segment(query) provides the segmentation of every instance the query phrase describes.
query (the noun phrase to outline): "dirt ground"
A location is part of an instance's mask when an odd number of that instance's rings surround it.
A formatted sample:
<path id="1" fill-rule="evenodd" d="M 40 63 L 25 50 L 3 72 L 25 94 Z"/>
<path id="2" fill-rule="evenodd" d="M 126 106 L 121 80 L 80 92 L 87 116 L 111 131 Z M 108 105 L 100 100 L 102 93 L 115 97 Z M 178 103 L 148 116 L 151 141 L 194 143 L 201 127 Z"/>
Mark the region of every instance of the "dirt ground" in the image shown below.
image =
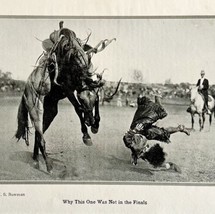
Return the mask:
<path id="1" fill-rule="evenodd" d="M 68 103 L 60 104 L 58 115 L 46 133 L 45 138 L 47 142 L 47 149 L 53 162 L 53 174 L 48 174 L 42 157 L 40 157 L 40 169 L 35 169 L 33 165 L 32 155 L 34 140 L 34 133 L 30 137 L 30 147 L 26 146 L 23 140 L 17 142 L 13 137 L 16 130 L 16 115 L 20 98 L 5 97 L 1 98 L 0 105 L 0 141 L 1 145 L 0 154 L 0 181 L 28 181 L 41 182 L 50 181 L 83 182 L 102 181 L 143 182 L 163 182 L 167 183 L 188 182 L 215 182 L 214 168 L 215 162 L 215 145 L 214 140 L 215 124 L 214 120 L 209 131 L 209 126 L 208 117 L 205 125 L 205 129 L 201 132 L 198 131 L 198 122 L 197 117 L 195 125 L 196 131 L 192 132 L 190 137 L 182 133 L 178 133 L 171 136 L 171 144 L 160 143 L 168 155 L 167 160 L 175 163 L 181 168 L 182 173 L 170 171 L 161 171 L 157 170 L 142 160 L 139 160 L 137 167 L 130 164 L 130 152 L 124 145 L 122 141 L 123 134 L 128 130 L 136 108 L 127 107 L 101 106 L 100 110 L 101 118 L 100 129 L 97 135 L 90 134 L 93 141 L 93 146 L 89 147 L 82 142 L 82 136 L 78 117 L 75 113 L 73 107 Z M 166 105 L 165 107 L 168 113 L 168 117 L 157 124 L 164 127 L 182 124 L 191 127 L 190 116 L 186 111 L 186 106 Z"/>

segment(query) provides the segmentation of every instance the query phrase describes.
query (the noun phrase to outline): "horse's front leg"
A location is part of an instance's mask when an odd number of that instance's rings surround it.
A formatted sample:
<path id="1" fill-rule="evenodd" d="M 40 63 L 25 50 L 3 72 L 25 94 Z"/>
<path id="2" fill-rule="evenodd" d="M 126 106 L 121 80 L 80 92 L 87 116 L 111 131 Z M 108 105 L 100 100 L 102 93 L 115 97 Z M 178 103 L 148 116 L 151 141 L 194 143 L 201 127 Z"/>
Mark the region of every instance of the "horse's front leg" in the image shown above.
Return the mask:
<path id="1" fill-rule="evenodd" d="M 202 129 L 202 122 L 203 124 L 202 118 L 202 114 L 200 112 L 199 117 L 199 122 L 200 132 Z"/>
<path id="2" fill-rule="evenodd" d="M 209 124 L 211 127 L 212 119 L 212 114 L 210 114 L 209 117 Z"/>
<path id="3" fill-rule="evenodd" d="M 75 108 L 75 110 L 76 112 L 79 117 L 81 125 L 81 130 L 83 134 L 83 137 L 82 138 L 85 145 L 90 146 L 92 145 L 92 141 L 90 135 L 88 133 L 87 126 L 85 125 L 85 121 L 84 119 L 82 110 L 79 109 L 81 108 Z"/>
<path id="4" fill-rule="evenodd" d="M 86 127 L 83 115 L 83 111 L 74 94 L 74 92 L 68 91 L 67 92 L 67 96 L 69 100 L 73 105 L 78 116 L 80 120 L 81 126 L 81 130 L 83 134 L 83 137 L 82 138 L 85 145 L 90 146 L 92 145 L 92 141 L 90 135 L 88 134 L 87 125 Z"/>
<path id="5" fill-rule="evenodd" d="M 96 134 L 98 132 L 100 119 L 99 108 L 99 97 L 98 97 L 95 103 L 95 116 L 94 117 L 95 121 L 93 125 L 92 124 L 91 129 L 92 133 Z"/>
<path id="6" fill-rule="evenodd" d="M 203 112 L 202 114 L 202 131 L 204 128 L 205 118 L 205 114 Z"/>
<path id="7" fill-rule="evenodd" d="M 194 130 L 194 114 L 191 114 L 191 118 L 192 130 Z"/>

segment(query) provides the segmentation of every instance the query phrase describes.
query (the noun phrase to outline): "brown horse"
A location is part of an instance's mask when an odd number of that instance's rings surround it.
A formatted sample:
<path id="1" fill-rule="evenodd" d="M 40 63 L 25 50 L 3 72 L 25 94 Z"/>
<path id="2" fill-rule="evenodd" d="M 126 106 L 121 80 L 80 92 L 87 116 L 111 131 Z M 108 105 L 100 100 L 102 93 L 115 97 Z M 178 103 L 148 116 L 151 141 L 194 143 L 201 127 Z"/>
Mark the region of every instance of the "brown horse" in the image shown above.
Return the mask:
<path id="1" fill-rule="evenodd" d="M 48 128 L 58 112 L 58 101 L 67 97 L 73 105 L 81 123 L 81 130 L 83 134 L 83 142 L 87 145 L 93 145 L 86 125 L 91 126 L 92 133 L 97 133 L 99 126 L 100 117 L 99 114 L 99 101 L 98 92 L 99 84 L 84 84 L 90 80 L 89 71 L 92 65 L 91 62 L 92 53 L 96 53 L 99 48 L 98 46 L 85 52 L 81 46 L 74 33 L 68 29 L 63 28 L 60 32 L 58 40 L 53 46 L 49 53 L 49 56 L 43 60 L 41 64 L 37 66 L 28 79 L 25 88 L 18 111 L 18 128 L 15 137 L 18 139 L 23 138 L 28 146 L 28 113 L 35 129 L 35 140 L 33 158 L 35 162 L 35 167 L 39 169 L 39 162 L 38 158 L 40 150 L 45 161 L 48 173 L 52 171 L 52 164 L 47 156 L 45 144 L 44 133 Z M 110 44 L 104 39 L 106 45 Z M 95 111 L 95 115 L 93 117 L 93 111 Z M 75 92 L 77 92 L 77 97 L 76 99 Z"/>

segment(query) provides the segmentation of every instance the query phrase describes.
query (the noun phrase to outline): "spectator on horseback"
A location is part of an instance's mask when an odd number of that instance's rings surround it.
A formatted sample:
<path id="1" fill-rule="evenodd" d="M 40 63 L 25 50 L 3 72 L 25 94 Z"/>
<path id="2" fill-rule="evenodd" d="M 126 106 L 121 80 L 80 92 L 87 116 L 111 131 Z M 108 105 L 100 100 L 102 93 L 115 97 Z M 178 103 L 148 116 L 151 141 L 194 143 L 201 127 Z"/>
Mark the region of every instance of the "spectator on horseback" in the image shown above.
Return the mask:
<path id="1" fill-rule="evenodd" d="M 198 81 L 196 85 L 198 87 L 198 91 L 203 95 L 205 104 L 204 107 L 204 111 L 208 112 L 207 113 L 207 114 L 211 114 L 211 113 L 208 107 L 208 95 L 209 83 L 208 79 L 207 79 L 203 76 L 205 76 L 205 71 L 203 70 L 201 70 L 201 74 L 200 72 L 201 77 Z"/>

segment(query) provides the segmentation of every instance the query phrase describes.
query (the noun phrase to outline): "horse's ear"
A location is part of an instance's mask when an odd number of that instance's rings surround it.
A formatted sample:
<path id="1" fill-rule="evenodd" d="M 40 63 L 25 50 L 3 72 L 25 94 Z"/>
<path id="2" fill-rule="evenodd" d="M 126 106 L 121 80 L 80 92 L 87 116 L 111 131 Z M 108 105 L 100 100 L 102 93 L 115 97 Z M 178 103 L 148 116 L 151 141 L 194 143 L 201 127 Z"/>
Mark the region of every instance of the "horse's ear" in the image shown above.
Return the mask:
<path id="1" fill-rule="evenodd" d="M 192 89 L 193 89 L 197 87 L 195 86 L 190 85 L 189 87 L 189 91 L 190 93 Z"/>

